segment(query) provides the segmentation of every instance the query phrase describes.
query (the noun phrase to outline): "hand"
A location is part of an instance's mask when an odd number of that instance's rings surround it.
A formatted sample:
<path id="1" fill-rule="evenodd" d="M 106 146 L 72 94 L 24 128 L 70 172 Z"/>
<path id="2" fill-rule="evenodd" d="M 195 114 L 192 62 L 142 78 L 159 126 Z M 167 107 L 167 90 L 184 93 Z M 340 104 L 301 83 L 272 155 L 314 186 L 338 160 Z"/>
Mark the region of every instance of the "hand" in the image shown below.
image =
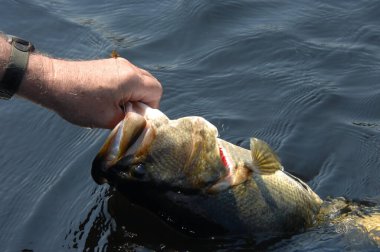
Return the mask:
<path id="1" fill-rule="evenodd" d="M 162 87 L 158 80 L 152 76 L 149 72 L 137 67 L 125 59 L 119 57 L 107 59 L 87 61 L 70 61 L 53 59 L 33 53 L 30 57 L 28 67 L 25 78 L 19 89 L 18 94 L 55 111 L 65 119 L 70 122 L 81 126 L 105 128 L 113 128 L 124 116 L 123 106 L 130 101 L 140 101 L 154 108 L 158 108 L 160 99 L 162 94 Z"/>

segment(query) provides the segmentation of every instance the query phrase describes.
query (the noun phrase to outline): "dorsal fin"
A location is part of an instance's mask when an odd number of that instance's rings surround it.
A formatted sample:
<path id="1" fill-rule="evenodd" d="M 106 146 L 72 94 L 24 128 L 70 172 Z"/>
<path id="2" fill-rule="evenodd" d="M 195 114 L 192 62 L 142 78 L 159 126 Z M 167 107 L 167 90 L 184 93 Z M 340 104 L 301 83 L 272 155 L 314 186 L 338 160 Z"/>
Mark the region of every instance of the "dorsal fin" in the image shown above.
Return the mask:
<path id="1" fill-rule="evenodd" d="M 258 169 L 260 172 L 264 174 L 273 173 L 278 170 L 283 170 L 283 168 L 278 157 L 273 151 L 267 143 L 263 141 L 256 138 L 251 138 L 250 141 L 251 154 L 253 163 Z"/>

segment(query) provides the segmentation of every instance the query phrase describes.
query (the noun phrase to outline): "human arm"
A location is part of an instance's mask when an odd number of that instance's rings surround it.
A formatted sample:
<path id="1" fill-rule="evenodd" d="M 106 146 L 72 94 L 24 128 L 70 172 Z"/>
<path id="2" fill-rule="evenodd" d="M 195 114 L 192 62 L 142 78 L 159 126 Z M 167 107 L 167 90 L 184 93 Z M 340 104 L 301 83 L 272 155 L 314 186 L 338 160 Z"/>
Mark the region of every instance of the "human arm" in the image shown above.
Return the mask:
<path id="1" fill-rule="evenodd" d="M 139 101 L 147 104 L 152 107 L 157 108 L 162 94 L 162 87 L 158 80 L 146 71 L 134 65 L 125 59 L 119 57 L 115 58 L 85 61 L 75 61 L 56 59 L 37 53 L 32 53 L 29 57 L 29 61 L 25 75 L 17 92 L 18 95 L 55 111 L 65 119 L 70 122 L 81 126 L 105 128 L 113 128 L 124 116 L 123 105 L 130 101 Z M 0 36 L 0 79 L 3 75 L 6 63 L 9 58 L 11 47 L 4 38 Z"/>

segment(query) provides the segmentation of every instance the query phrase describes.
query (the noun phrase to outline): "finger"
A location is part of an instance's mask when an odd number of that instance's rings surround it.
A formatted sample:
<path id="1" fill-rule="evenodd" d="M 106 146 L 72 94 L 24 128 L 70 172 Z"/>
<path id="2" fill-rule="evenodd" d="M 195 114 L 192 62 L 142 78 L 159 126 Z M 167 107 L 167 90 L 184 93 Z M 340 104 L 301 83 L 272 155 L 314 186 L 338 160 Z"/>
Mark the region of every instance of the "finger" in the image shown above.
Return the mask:
<path id="1" fill-rule="evenodd" d="M 140 68 L 139 69 L 143 75 L 149 76 L 153 77 L 154 76 L 147 71 L 147 70 Z"/>
<path id="2" fill-rule="evenodd" d="M 159 103 L 162 96 L 162 87 L 160 83 L 157 79 L 146 76 L 144 76 L 143 79 L 144 85 L 146 88 L 142 94 L 141 101 L 145 103 L 153 108 L 157 108 L 159 107 Z"/>
<path id="3" fill-rule="evenodd" d="M 144 102 L 145 104 L 152 108 L 156 109 L 160 108 L 159 107 L 160 102 L 158 101 L 152 101 L 150 102 Z"/>
<path id="4" fill-rule="evenodd" d="M 150 78 L 156 81 L 160 87 L 161 88 L 162 88 L 160 83 L 159 83 L 158 79 L 149 72 L 143 69 L 140 69 L 140 74 L 141 72 L 142 76 L 149 78 Z"/>
<path id="5" fill-rule="evenodd" d="M 159 108 L 159 102 L 161 98 L 162 94 L 162 87 L 159 81 L 152 75 L 147 71 L 136 66 L 130 63 L 130 65 L 135 71 L 137 78 L 134 82 L 133 86 L 129 85 L 123 85 L 123 89 L 121 93 L 119 93 L 122 101 L 137 101 L 142 102 L 154 108 Z"/>

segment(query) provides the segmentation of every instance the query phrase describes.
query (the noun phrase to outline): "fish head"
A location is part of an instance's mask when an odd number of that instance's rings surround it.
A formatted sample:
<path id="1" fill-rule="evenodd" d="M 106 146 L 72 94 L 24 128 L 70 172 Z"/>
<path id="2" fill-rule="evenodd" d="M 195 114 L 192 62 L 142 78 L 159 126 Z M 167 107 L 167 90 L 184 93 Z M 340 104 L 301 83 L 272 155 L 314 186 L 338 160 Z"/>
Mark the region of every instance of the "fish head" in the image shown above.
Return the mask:
<path id="1" fill-rule="evenodd" d="M 100 184 L 108 183 L 117 187 L 136 187 L 140 190 L 152 189 L 156 191 L 162 190 L 189 191 L 196 191 L 203 190 L 225 175 L 226 171 L 220 158 L 217 142 L 218 131 L 216 127 L 201 117 L 185 117 L 175 120 L 171 120 L 159 110 L 148 107 L 140 103 L 128 104 L 125 117 L 112 131 L 93 162 L 92 175 L 95 181 Z"/>

